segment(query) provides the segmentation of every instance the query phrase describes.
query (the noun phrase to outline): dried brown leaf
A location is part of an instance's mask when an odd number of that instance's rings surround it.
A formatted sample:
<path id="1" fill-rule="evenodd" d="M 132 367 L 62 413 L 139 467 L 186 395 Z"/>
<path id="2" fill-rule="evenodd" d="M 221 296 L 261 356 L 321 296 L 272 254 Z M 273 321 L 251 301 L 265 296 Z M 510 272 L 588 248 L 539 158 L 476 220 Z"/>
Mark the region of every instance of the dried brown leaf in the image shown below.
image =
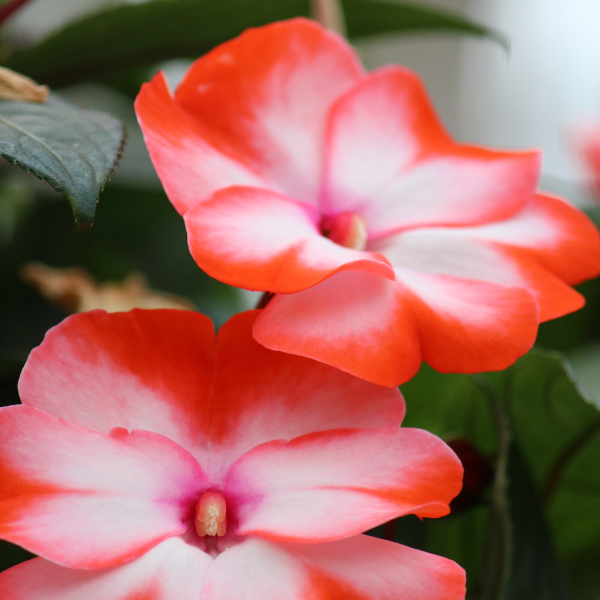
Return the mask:
<path id="1" fill-rule="evenodd" d="M 29 78 L 4 67 L 0 67 L 0 99 L 37 102 L 41 103 L 45 102 L 50 91 L 48 86 L 38 84 Z"/>
<path id="2" fill-rule="evenodd" d="M 113 282 L 99 283 L 83 269 L 75 268 L 59 269 L 35 262 L 24 265 L 21 271 L 22 278 L 34 287 L 46 298 L 69 312 L 83 312 L 95 309 L 103 309 L 109 312 L 127 311 L 136 308 L 154 309 L 159 308 L 168 308 L 194 310 L 194 305 L 186 299 L 149 288 L 145 277 L 141 273 L 130 273 L 123 282 Z"/>

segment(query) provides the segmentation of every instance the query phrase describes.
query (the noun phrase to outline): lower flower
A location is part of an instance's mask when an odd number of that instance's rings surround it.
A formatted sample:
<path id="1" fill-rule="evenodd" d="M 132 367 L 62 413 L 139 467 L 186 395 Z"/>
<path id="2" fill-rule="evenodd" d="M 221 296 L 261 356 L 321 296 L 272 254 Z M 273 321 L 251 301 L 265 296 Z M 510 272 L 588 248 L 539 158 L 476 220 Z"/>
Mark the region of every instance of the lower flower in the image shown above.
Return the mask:
<path id="1" fill-rule="evenodd" d="M 439 439 L 425 431 L 399 428 L 405 410 L 400 391 L 374 385 L 312 360 L 267 350 L 251 338 L 256 311 L 236 315 L 214 338 L 211 322 L 200 314 L 177 310 L 135 311 L 128 313 L 93 312 L 72 316 L 48 333 L 42 345 L 32 352 L 19 383 L 23 405 L 0 408 L 0 536 L 41 556 L 0 574 L 0 597 L 22 600 L 176 600 L 355 599 L 401 597 L 407 600 L 461 600 L 465 593 L 464 571 L 449 560 L 360 534 L 376 525 L 409 513 L 431 518 L 445 515 L 461 486 L 462 468 L 455 454 Z"/>

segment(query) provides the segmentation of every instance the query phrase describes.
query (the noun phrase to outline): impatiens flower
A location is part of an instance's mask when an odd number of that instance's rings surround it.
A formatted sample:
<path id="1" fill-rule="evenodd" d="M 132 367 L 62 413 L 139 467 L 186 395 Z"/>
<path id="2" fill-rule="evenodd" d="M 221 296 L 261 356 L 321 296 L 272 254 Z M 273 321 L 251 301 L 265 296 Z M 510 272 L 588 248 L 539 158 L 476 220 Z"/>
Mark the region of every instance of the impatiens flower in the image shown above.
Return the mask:
<path id="1" fill-rule="evenodd" d="M 185 219 L 190 249 L 198 265 L 210 275 L 232 285 L 276 294 L 255 322 L 254 339 L 269 348 L 313 358 L 373 382 L 392 387 L 411 378 L 423 360 L 442 372 L 473 372 L 506 368 L 533 345 L 539 323 L 581 308 L 584 299 L 569 286 L 600 274 L 600 237 L 585 216 L 560 199 L 536 192 L 541 160 L 538 152 L 495 151 L 455 143 L 441 125 L 417 76 L 404 68 L 386 67 L 366 75 L 348 43 L 307 20 L 293 20 L 251 30 L 202 57 L 192 66 L 173 97 L 161 73 L 143 87 L 135 105 L 149 151 L 170 200 Z"/>
<path id="2" fill-rule="evenodd" d="M 135 311 L 128 313 L 91 312 L 72 316 L 51 331 L 27 361 L 19 386 L 23 405 L 0 408 L 0 536 L 41 556 L 0 574 L 0 597 L 13 600 L 326 600 L 352 599 L 463 600 L 465 572 L 451 561 L 360 533 L 399 515 L 443 516 L 461 487 L 462 468 L 454 453 L 439 439 L 425 431 L 399 428 L 406 407 L 398 390 L 374 385 L 312 360 L 265 349 L 254 341 L 251 332 L 258 311 L 239 314 L 222 327 L 215 341 L 210 320 L 196 313 L 175 310 Z"/>

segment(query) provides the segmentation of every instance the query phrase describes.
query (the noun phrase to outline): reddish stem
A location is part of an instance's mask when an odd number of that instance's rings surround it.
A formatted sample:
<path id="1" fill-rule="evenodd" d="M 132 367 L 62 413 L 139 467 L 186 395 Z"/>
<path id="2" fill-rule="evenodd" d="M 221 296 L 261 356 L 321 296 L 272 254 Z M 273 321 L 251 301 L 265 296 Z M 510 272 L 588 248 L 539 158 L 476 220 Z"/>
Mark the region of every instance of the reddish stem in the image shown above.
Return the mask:
<path id="1" fill-rule="evenodd" d="M 0 7 L 0 25 L 4 23 L 12 14 L 28 2 L 30 0 L 11 0 Z"/>
<path id="2" fill-rule="evenodd" d="M 272 298 L 273 298 L 274 294 L 270 292 L 264 292 L 260 299 L 255 308 L 257 309 L 261 309 L 265 308 Z"/>
<path id="3" fill-rule="evenodd" d="M 385 540 L 391 541 L 395 541 L 396 518 L 384 524 L 384 534 L 383 536 Z"/>

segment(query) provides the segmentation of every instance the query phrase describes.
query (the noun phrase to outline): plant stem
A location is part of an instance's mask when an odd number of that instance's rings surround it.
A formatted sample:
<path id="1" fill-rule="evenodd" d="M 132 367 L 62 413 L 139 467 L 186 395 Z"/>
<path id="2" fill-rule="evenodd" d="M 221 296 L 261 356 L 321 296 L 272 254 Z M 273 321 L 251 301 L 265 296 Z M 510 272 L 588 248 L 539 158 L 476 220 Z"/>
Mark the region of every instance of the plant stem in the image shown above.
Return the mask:
<path id="1" fill-rule="evenodd" d="M 344 15 L 340 0 L 311 0 L 311 14 L 312 18 L 328 29 L 335 32 L 344 37 L 347 37 L 347 33 Z"/>
<path id="2" fill-rule="evenodd" d="M 542 494 L 542 499 L 544 503 L 549 502 L 557 486 L 564 471 L 574 457 L 576 457 L 583 447 L 589 443 L 596 435 L 600 429 L 600 421 L 595 423 L 578 438 L 573 441 L 564 451 L 554 464 L 547 478 Z"/>
<path id="3" fill-rule="evenodd" d="M 486 538 L 484 562 L 484 575 L 482 600 L 504 600 L 510 571 L 510 563 L 512 552 L 512 529 L 510 513 L 507 472 L 512 435 L 508 416 L 501 401 L 485 377 L 479 374 L 472 376 L 473 381 L 489 400 L 496 426 L 498 441 L 498 452 L 494 478 Z"/>
<path id="4" fill-rule="evenodd" d="M 264 292 L 260 298 L 255 308 L 256 309 L 262 309 L 266 307 L 270 301 L 274 296 L 274 294 L 270 292 Z"/>
<path id="5" fill-rule="evenodd" d="M 393 541 L 395 540 L 396 518 L 384 524 L 384 533 L 383 538 L 389 541 Z"/>

